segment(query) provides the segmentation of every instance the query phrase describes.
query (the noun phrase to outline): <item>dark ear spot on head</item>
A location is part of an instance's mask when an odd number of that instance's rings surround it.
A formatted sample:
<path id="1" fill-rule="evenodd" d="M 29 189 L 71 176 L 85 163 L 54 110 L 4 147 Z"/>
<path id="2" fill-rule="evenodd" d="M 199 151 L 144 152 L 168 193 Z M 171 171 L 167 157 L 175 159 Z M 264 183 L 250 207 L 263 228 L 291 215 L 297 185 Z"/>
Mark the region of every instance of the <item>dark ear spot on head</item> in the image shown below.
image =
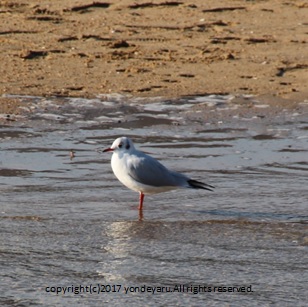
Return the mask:
<path id="1" fill-rule="evenodd" d="M 125 148 L 128 150 L 129 148 L 130 150 L 130 145 L 131 144 L 127 143 Z"/>

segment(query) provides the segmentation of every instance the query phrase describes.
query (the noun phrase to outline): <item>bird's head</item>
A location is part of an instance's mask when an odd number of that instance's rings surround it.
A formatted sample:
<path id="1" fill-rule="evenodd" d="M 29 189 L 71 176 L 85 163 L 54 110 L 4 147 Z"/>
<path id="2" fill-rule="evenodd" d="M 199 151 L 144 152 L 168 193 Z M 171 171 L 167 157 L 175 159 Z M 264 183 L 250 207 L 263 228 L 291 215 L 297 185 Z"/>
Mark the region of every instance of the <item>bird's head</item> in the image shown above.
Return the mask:
<path id="1" fill-rule="evenodd" d="M 110 152 L 108 151 L 122 153 L 128 152 L 134 149 L 134 147 L 133 143 L 130 138 L 126 137 L 119 137 L 121 138 L 117 138 L 113 143 L 111 147 L 104 150 L 102 151 L 105 152 Z"/>

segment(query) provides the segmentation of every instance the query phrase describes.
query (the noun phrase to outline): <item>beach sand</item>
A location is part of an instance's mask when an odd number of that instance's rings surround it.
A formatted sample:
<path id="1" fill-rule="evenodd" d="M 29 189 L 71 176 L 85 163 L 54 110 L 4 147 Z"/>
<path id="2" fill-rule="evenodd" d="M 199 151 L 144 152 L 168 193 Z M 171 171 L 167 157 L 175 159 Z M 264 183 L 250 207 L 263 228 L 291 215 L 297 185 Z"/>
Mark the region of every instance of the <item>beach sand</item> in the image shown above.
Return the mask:
<path id="1" fill-rule="evenodd" d="M 1 71 L 0 94 L 0 113 L 18 113 L 18 107 L 22 102 L 19 98 L 9 99 L 7 95 L 94 97 L 100 94 L 117 93 L 137 97 L 158 97 L 174 98 L 189 95 L 228 94 L 250 94 L 269 98 L 272 103 L 289 102 L 291 106 L 308 98 L 308 4 L 304 1 L 249 1 L 239 0 L 207 1 L 200 0 L 184 1 L 134 1 L 130 0 L 116 1 L 56 0 L 50 1 L 34 0 L 0 1 L 0 67 Z"/>

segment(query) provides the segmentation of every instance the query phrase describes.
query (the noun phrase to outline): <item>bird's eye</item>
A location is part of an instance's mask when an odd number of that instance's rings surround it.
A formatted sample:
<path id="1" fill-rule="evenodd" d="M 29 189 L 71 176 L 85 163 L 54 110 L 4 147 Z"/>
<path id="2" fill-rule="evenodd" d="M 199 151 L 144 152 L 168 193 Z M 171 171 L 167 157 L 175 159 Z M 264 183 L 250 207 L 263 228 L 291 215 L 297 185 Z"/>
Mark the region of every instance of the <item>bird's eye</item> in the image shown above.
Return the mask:
<path id="1" fill-rule="evenodd" d="M 123 146 L 121 142 L 118 146 L 119 148 L 123 148 L 121 147 Z"/>

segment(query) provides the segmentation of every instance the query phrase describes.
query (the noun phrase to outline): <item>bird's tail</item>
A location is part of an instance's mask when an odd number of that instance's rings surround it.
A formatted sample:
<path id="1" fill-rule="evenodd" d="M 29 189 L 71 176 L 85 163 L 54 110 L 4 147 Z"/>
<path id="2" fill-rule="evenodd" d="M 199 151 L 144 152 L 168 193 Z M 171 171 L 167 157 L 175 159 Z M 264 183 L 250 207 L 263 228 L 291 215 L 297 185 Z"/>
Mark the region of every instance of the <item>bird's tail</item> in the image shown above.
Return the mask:
<path id="1" fill-rule="evenodd" d="M 190 187 L 193 188 L 199 189 L 203 189 L 211 191 L 213 191 L 214 187 L 214 186 L 208 184 L 202 183 L 202 182 L 190 179 L 190 180 L 187 181 Z"/>

